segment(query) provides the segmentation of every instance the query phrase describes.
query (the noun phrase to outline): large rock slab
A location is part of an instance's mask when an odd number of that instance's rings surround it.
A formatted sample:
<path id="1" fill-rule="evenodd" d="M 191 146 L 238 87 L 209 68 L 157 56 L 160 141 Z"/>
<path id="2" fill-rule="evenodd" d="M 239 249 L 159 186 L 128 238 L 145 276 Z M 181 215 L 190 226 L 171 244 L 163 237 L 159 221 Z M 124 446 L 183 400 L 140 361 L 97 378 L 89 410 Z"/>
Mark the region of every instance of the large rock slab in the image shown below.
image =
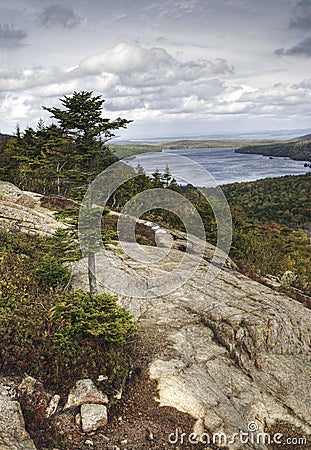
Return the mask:
<path id="1" fill-rule="evenodd" d="M 11 183 L 0 181 L 0 226 L 12 230 L 18 230 L 32 234 L 47 235 L 52 235 L 58 228 L 68 228 L 68 226 L 58 221 L 53 216 L 53 212 L 40 206 L 40 194 L 31 193 L 22 191 Z"/>
<path id="2" fill-rule="evenodd" d="M 35 446 L 29 435 L 25 429 L 25 424 L 24 419 L 19 402 L 15 398 L 15 394 L 14 390 L 6 381 L 0 380 L 0 450 L 36 450 Z"/>
<path id="3" fill-rule="evenodd" d="M 248 432 L 249 424 L 256 422 L 259 431 L 279 420 L 301 427 L 302 433 L 311 433 L 311 365 L 310 361 L 311 335 L 311 311 L 298 302 L 248 278 L 230 268 L 221 269 L 212 283 L 206 284 L 206 274 L 211 265 L 206 261 L 201 261 L 199 267 L 190 279 L 169 295 L 161 295 L 161 288 L 154 289 L 150 284 L 150 278 L 164 276 L 181 261 L 182 254 L 175 248 L 157 264 L 146 264 L 117 249 L 97 254 L 97 273 L 99 290 L 114 293 L 114 286 L 124 288 L 125 294 L 121 296 L 120 303 L 134 315 L 140 328 L 144 329 L 144 333 L 157 334 L 162 343 L 162 349 L 155 353 L 150 368 L 150 377 L 158 381 L 160 406 L 171 406 L 191 415 L 197 420 L 197 429 L 225 433 L 229 436 L 240 431 Z M 87 289 L 87 271 L 86 262 L 82 260 L 74 265 L 73 282 L 75 288 Z M 142 279 L 146 290 L 146 298 L 137 298 L 126 293 L 129 278 L 135 281 L 135 277 Z M 237 443 L 229 444 L 229 448 L 250 448 L 267 449 L 265 445 L 250 445 Z M 144 251 L 151 254 L 159 253 L 161 249 L 145 246 Z M 149 298 L 148 289 L 153 289 L 154 298 Z"/>

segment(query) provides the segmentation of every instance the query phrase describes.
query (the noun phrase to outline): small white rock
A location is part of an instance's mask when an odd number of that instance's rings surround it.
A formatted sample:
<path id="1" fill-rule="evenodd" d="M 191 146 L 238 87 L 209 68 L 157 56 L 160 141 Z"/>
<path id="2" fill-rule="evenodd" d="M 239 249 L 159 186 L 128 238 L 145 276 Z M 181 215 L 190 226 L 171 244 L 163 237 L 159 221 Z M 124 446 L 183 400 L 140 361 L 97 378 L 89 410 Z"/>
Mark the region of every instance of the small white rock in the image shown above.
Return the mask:
<path id="1" fill-rule="evenodd" d="M 121 388 L 120 391 L 118 391 L 116 395 L 114 397 L 115 399 L 120 400 L 122 397 L 123 390 Z"/>
<path id="2" fill-rule="evenodd" d="M 61 397 L 57 394 L 55 394 L 52 398 L 49 404 L 49 405 L 46 410 L 46 414 L 45 414 L 47 418 L 48 418 L 55 414 L 56 411 L 59 404 L 60 398 Z"/>
<path id="3" fill-rule="evenodd" d="M 81 423 L 81 416 L 79 412 L 78 414 L 76 414 L 75 418 L 75 422 L 78 427 L 80 427 Z"/>
<path id="4" fill-rule="evenodd" d="M 108 380 L 108 377 L 103 375 L 99 375 L 97 379 L 98 382 L 102 382 Z"/>

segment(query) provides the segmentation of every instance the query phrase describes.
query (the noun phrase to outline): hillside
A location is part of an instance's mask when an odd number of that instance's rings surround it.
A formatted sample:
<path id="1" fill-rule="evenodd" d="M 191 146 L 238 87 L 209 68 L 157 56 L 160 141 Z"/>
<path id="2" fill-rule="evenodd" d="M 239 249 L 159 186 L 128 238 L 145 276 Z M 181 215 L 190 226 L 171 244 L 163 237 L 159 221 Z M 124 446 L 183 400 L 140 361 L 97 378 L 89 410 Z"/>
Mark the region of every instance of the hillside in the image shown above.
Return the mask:
<path id="1" fill-rule="evenodd" d="M 286 176 L 275 178 L 269 178 L 252 182 L 242 183 L 235 183 L 222 186 L 222 189 L 226 196 L 228 202 L 236 210 L 236 214 L 240 214 L 247 222 L 259 222 L 264 223 L 275 222 L 293 228 L 300 228 L 311 229 L 311 199 L 310 195 L 311 185 L 311 172 L 305 175 L 291 176 Z"/>
<path id="2" fill-rule="evenodd" d="M 74 384 L 77 374 L 76 358 L 83 357 L 81 370 L 90 365 L 94 382 L 103 369 L 94 366 L 96 353 L 85 346 L 91 343 L 83 334 L 77 334 L 76 347 L 71 345 L 69 358 L 63 362 L 64 346 L 57 364 L 63 364 L 67 374 L 61 385 L 55 385 L 56 367 L 51 349 L 46 361 L 50 376 L 48 384 L 43 374 L 46 369 L 39 352 L 46 352 L 45 342 L 37 340 L 35 351 L 26 344 L 34 333 L 41 316 L 47 321 L 48 300 L 51 294 L 51 285 L 41 292 L 34 283 L 38 274 L 36 263 L 43 249 L 41 241 L 36 241 L 36 236 L 18 235 L 18 229 L 24 222 L 15 218 L 24 207 L 17 199 L 32 200 L 32 215 L 27 217 L 29 229 L 33 231 L 37 225 L 38 214 L 45 218 L 43 231 L 50 235 L 56 228 L 50 212 L 42 208 L 40 196 L 23 192 L 4 182 L 2 189 L 1 207 L 11 204 L 12 233 L 2 232 L 2 248 L 9 264 L 2 264 L 2 288 L 4 293 L 10 293 L 8 312 L 2 297 L 2 314 L 6 330 L 0 349 L 3 359 L 15 357 L 7 350 L 12 348 L 27 366 L 27 372 L 44 382 L 49 399 L 56 393 L 61 395 L 61 399 L 52 417 L 46 420 L 45 413 L 47 402 L 42 391 L 35 391 L 38 410 L 31 416 L 25 397 L 22 403 L 27 428 L 38 448 L 87 449 L 92 441 L 94 449 L 109 450 L 116 447 L 131 449 L 155 449 L 168 447 L 169 435 L 178 447 L 181 437 L 174 435 L 177 429 L 189 436 L 193 429 L 200 437 L 224 432 L 229 438 L 239 431 L 247 432 L 251 422 L 260 430 L 304 439 L 311 435 L 310 394 L 310 353 L 311 349 L 310 336 L 311 311 L 302 304 L 237 272 L 230 260 L 223 269 L 212 265 L 213 247 L 208 244 L 203 259 L 195 253 L 188 254 L 184 252 L 187 241 L 186 235 L 155 227 L 154 231 L 161 239 L 159 247 L 145 245 L 143 254 L 136 259 L 137 249 L 127 242 L 128 253 L 118 245 L 108 245 L 105 251 L 97 253 L 97 273 L 100 293 L 121 293 L 119 301 L 135 318 L 138 330 L 132 342 L 132 374 L 118 395 L 119 402 L 114 401 L 113 390 L 109 396 L 107 425 L 92 433 L 84 433 L 78 420 L 78 408 L 64 409 L 67 396 L 67 385 Z M 88 290 L 88 284 L 85 260 L 71 262 L 71 289 Z M 242 445 L 245 450 L 276 450 L 278 446 L 250 443 Z M 109 363 L 103 358 L 110 383 L 116 374 L 108 368 L 117 361 L 115 352 Z M 11 318 L 10 313 L 14 296 L 22 294 L 23 300 Z M 176 291 L 163 295 L 163 283 L 170 287 L 171 280 L 179 284 Z M 14 316 L 19 318 L 19 335 L 15 337 L 10 331 Z M 0 441 L 5 438 L 5 425 L 0 422 Z M 182 447 L 186 450 L 194 448 L 187 437 Z M 65 311 L 76 313 L 72 303 L 65 304 Z M 205 283 L 208 272 L 216 276 L 210 284 Z M 32 326 L 32 332 L 24 336 L 25 326 L 29 322 Z M 187 281 L 187 273 L 193 271 L 193 262 L 199 266 Z M 45 275 L 59 267 L 46 265 Z M 229 449 L 241 449 L 239 439 Z M 10 218 L 8 214 L 3 225 L 8 228 Z M 66 312 L 57 332 L 62 331 Z M 37 301 L 32 301 L 32 288 L 37 296 Z M 203 450 L 207 445 L 197 444 L 197 450 Z M 39 366 L 33 365 L 32 358 L 38 358 Z M 44 339 L 48 339 L 54 328 L 50 328 Z M 145 259 L 150 257 L 153 262 L 146 265 Z M 136 296 L 132 293 L 136 285 L 138 289 Z M 146 229 L 150 229 L 151 223 L 145 223 Z M 287 445 L 287 450 L 293 450 L 294 446 Z M 305 440 L 303 448 L 310 449 Z M 219 448 L 218 441 L 211 448 Z M 11 272 L 11 283 L 6 283 Z M 178 268 L 174 276 L 169 275 Z"/>
<path id="3" fill-rule="evenodd" d="M 265 156 L 280 157 L 288 157 L 294 159 L 294 160 L 311 161 L 311 135 L 306 135 L 299 138 L 287 141 L 276 142 L 271 144 L 260 144 L 250 145 L 244 146 L 236 150 L 234 150 L 238 153 L 249 154 L 260 154 Z"/>

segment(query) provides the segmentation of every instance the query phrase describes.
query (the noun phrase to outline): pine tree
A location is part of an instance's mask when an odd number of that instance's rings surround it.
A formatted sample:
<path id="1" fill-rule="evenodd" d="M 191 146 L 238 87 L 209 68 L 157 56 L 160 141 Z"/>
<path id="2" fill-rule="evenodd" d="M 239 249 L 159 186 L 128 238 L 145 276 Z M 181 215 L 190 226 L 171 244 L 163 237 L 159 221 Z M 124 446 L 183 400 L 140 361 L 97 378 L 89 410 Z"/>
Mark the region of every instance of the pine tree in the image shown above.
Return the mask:
<path id="1" fill-rule="evenodd" d="M 72 166 L 72 170 L 78 172 L 80 181 L 89 185 L 96 175 L 113 162 L 113 158 L 104 144 L 108 140 L 115 136 L 114 131 L 120 128 L 125 128 L 131 121 L 124 119 L 118 118 L 114 121 L 102 117 L 102 110 L 105 100 L 100 96 L 94 96 L 92 91 L 83 91 L 79 92 L 74 92 L 72 96 L 65 96 L 60 100 L 64 109 L 54 107 L 50 108 L 42 107 L 51 113 L 51 117 L 57 120 L 58 124 L 64 135 L 70 137 L 75 145 L 74 160 Z M 93 299 L 97 294 L 97 287 L 95 271 L 95 254 L 98 246 L 96 240 L 96 234 L 92 228 L 89 232 L 89 246 L 87 254 L 88 260 L 88 270 L 90 294 Z M 86 216 L 86 221 L 97 215 L 97 208 L 93 209 L 92 194 L 90 194 L 90 201 L 88 206 L 89 210 Z"/>

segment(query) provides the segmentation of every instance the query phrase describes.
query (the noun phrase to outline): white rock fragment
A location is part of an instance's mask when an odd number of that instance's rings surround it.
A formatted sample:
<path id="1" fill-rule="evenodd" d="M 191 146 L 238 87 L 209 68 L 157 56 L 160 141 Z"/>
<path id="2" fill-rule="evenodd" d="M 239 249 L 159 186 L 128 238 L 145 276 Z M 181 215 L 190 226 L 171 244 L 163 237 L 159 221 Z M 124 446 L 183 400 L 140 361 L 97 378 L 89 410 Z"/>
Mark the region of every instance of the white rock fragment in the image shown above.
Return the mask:
<path id="1" fill-rule="evenodd" d="M 75 415 L 75 423 L 79 428 L 81 425 L 81 417 L 80 413 L 79 413 Z"/>
<path id="2" fill-rule="evenodd" d="M 107 410 L 106 406 L 99 404 L 83 404 L 81 407 L 81 414 L 82 432 L 87 433 L 98 430 L 99 428 L 104 427 L 107 423 L 108 419 Z"/>
<path id="3" fill-rule="evenodd" d="M 31 395 L 35 391 L 37 383 L 37 380 L 34 378 L 30 376 L 26 375 L 21 382 L 18 387 L 18 391 L 23 394 L 27 395 Z"/>
<path id="4" fill-rule="evenodd" d="M 57 394 L 55 394 L 52 398 L 49 404 L 49 405 L 46 410 L 46 417 L 48 418 L 55 414 L 56 411 L 59 404 L 60 398 L 61 397 Z"/>
<path id="5" fill-rule="evenodd" d="M 115 399 L 120 400 L 122 397 L 123 392 L 122 387 L 114 396 Z"/>
<path id="6" fill-rule="evenodd" d="M 97 379 L 98 382 L 102 382 L 108 380 L 108 377 L 103 375 L 99 375 Z"/>

